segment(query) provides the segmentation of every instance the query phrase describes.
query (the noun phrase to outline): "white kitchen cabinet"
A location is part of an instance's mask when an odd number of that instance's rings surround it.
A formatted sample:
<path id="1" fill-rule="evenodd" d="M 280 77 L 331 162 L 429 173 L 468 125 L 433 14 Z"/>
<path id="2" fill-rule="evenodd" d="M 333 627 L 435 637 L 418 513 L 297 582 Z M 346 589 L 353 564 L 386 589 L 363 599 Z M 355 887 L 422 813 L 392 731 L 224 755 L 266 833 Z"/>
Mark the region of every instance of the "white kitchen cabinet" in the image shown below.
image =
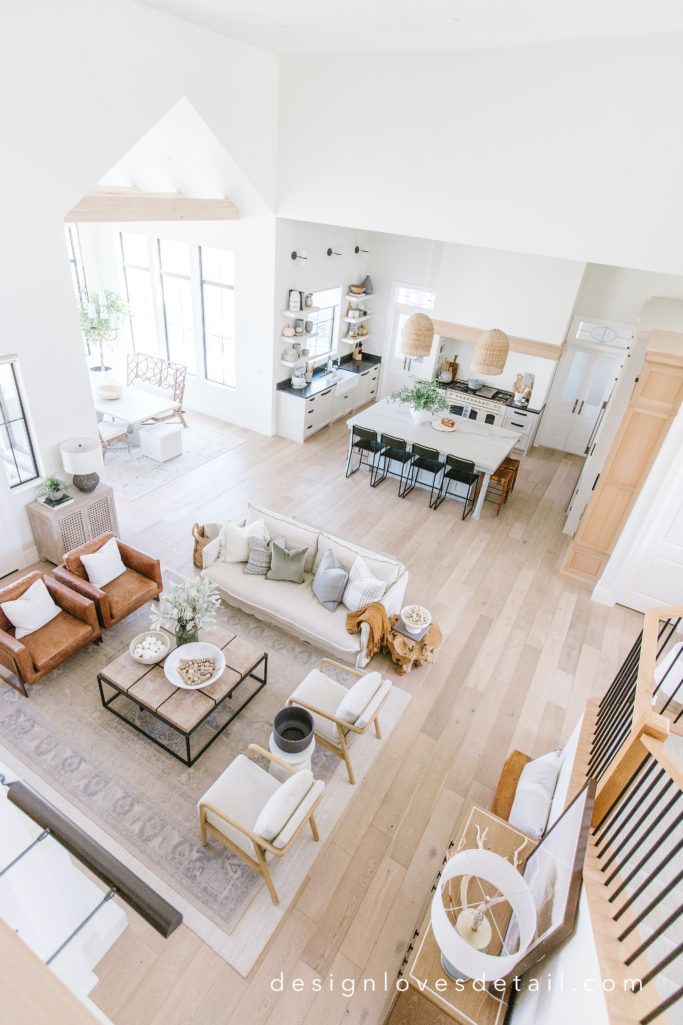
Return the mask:
<path id="1" fill-rule="evenodd" d="M 303 442 L 334 421 L 345 418 L 362 406 L 377 400 L 380 366 L 376 365 L 361 372 L 355 385 L 337 394 L 334 385 L 315 395 L 305 398 L 287 391 L 277 391 L 278 435 L 299 442 Z"/>
<path id="2" fill-rule="evenodd" d="M 518 438 L 512 450 L 526 454 L 534 439 L 538 424 L 539 414 L 530 410 L 516 407 L 505 407 L 502 422 L 500 426 L 518 434 Z"/>

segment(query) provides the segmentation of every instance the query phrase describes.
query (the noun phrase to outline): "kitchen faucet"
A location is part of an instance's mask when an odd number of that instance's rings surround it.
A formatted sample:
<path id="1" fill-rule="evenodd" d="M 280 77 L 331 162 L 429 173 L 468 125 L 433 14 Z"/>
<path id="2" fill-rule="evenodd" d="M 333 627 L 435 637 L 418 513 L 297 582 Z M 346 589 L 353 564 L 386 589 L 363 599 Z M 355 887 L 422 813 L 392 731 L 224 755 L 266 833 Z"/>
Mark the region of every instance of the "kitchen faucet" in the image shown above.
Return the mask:
<path id="1" fill-rule="evenodd" d="M 331 350 L 328 355 L 328 359 L 327 363 L 326 370 L 329 373 L 335 370 L 335 361 L 337 365 L 336 369 L 338 369 L 339 363 L 339 356 L 337 351 L 333 354 Z"/>

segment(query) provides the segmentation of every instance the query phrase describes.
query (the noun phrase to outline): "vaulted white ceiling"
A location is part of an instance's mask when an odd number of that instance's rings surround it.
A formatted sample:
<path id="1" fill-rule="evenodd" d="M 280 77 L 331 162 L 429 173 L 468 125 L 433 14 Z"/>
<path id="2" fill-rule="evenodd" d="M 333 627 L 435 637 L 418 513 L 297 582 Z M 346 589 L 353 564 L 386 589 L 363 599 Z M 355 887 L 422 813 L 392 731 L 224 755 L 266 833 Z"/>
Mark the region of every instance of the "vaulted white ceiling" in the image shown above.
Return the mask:
<path id="1" fill-rule="evenodd" d="M 334 3 L 329 0 L 144 0 L 147 4 L 258 47 L 282 54 L 336 54 L 421 52 L 432 53 L 481 48 L 513 47 L 532 43 L 683 30 L 683 0 L 346 0 Z"/>

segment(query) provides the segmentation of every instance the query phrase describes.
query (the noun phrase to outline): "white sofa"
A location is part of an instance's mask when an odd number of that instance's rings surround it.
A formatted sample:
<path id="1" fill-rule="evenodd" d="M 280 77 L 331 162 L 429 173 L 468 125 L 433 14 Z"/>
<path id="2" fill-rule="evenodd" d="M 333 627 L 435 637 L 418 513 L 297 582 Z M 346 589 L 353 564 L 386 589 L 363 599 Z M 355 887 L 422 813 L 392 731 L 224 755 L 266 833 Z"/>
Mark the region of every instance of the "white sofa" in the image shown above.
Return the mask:
<path id="1" fill-rule="evenodd" d="M 263 518 L 271 538 L 284 535 L 288 547 L 308 546 L 304 584 L 270 580 L 263 576 L 245 574 L 245 563 L 229 563 L 220 559 L 220 536 L 204 547 L 202 575 L 213 581 L 227 603 L 250 613 L 265 622 L 277 626 L 337 658 L 361 668 L 368 664 L 367 645 L 369 631 L 367 625 L 363 625 L 360 633 L 349 633 L 346 628 L 347 608 L 342 604 L 332 613 L 318 602 L 311 589 L 311 580 L 325 551 L 331 547 L 341 565 L 349 571 L 358 554 L 362 556 L 375 576 L 387 583 L 387 590 L 381 600 L 390 616 L 401 611 L 409 574 L 404 565 L 396 558 L 364 547 L 276 512 L 250 503 L 246 523 Z"/>

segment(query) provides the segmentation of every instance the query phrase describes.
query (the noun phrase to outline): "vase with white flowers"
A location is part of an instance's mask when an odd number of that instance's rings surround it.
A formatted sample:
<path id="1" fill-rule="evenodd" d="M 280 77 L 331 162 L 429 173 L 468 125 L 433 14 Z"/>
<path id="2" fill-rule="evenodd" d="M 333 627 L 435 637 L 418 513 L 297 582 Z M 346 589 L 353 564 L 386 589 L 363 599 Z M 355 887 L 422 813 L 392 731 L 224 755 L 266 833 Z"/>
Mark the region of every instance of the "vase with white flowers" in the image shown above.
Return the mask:
<path id="1" fill-rule="evenodd" d="M 174 628 L 177 646 L 197 641 L 199 629 L 208 625 L 214 621 L 216 610 L 220 604 L 220 597 L 213 583 L 204 577 L 196 577 L 169 586 L 163 593 L 158 606 L 151 613 L 153 629 Z"/>
<path id="2" fill-rule="evenodd" d="M 416 423 L 426 423 L 436 415 L 450 407 L 444 390 L 434 381 L 417 380 L 413 385 L 399 389 L 388 396 L 387 401 L 391 403 L 399 403 L 410 407 L 411 416 Z"/>

